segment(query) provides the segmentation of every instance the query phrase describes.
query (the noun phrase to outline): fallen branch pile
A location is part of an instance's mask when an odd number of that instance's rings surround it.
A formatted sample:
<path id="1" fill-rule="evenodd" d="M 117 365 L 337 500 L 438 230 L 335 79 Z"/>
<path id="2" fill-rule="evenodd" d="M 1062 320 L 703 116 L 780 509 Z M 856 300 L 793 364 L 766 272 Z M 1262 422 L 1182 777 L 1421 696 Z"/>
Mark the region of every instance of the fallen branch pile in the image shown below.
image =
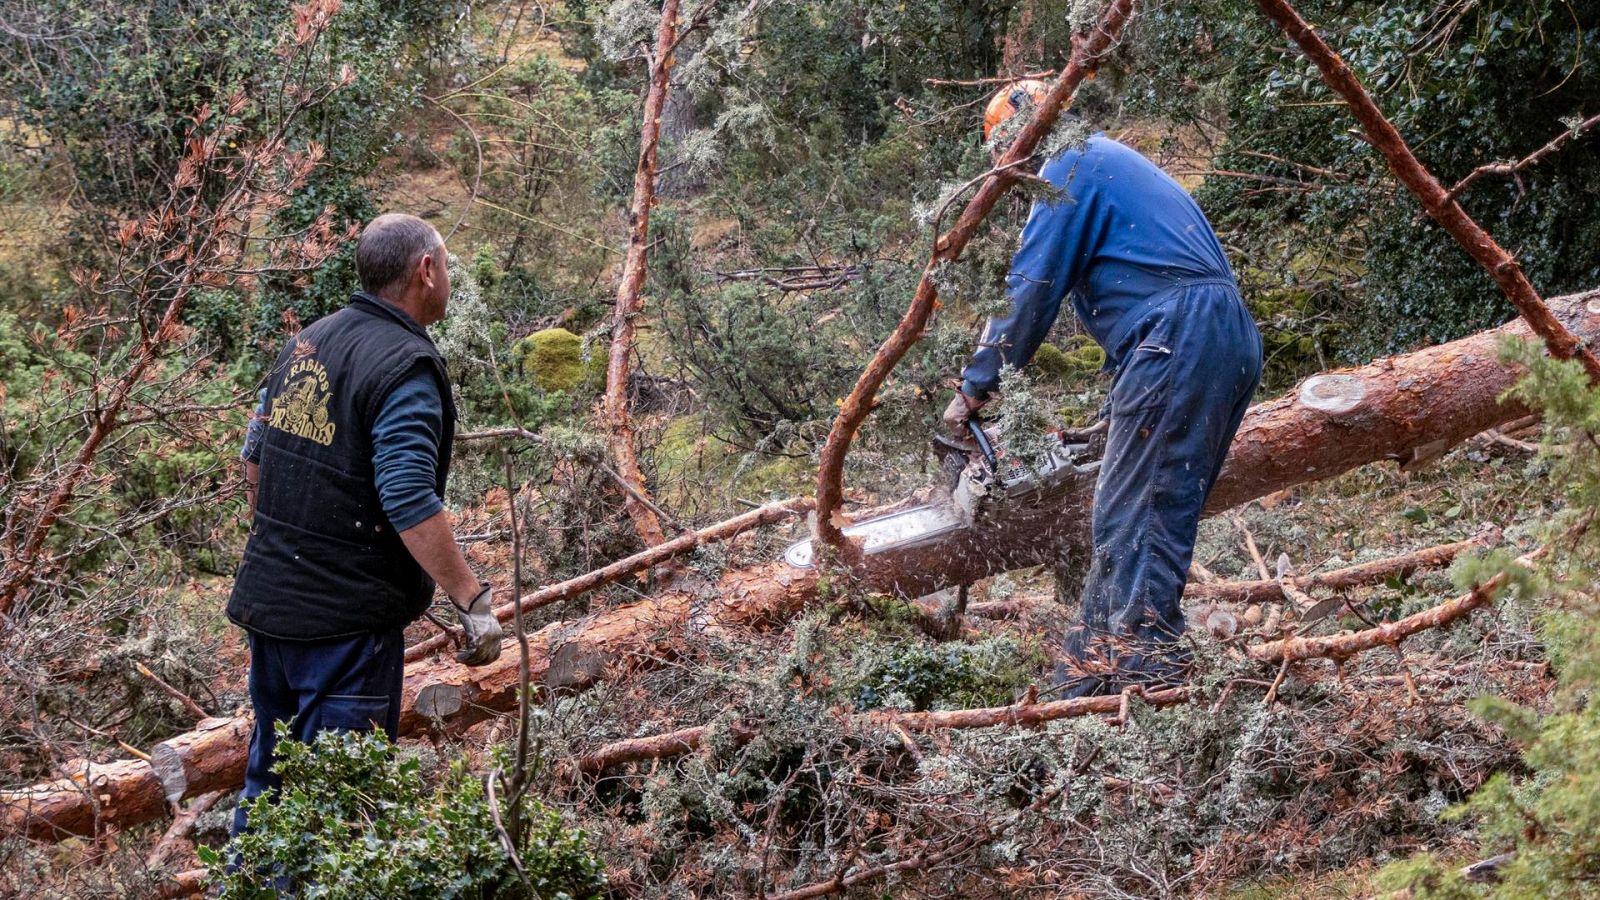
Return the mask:
<path id="1" fill-rule="evenodd" d="M 1248 647 L 1249 658 L 1262 663 L 1281 663 L 1327 657 L 1341 663 L 1362 652 L 1381 647 L 1394 647 L 1407 637 L 1454 622 L 1476 609 L 1490 605 L 1510 578 L 1502 572 L 1465 594 L 1404 618 L 1367 629 L 1317 637 L 1290 637 Z M 895 732 L 923 732 L 954 728 L 1029 727 L 1064 718 L 1125 712 L 1126 696 L 1101 696 L 1038 703 L 1030 699 L 1009 706 L 928 712 L 868 713 L 849 716 L 851 724 L 876 726 Z M 696 752 L 716 726 L 700 725 L 667 733 L 616 741 L 580 758 L 577 769 L 592 776 L 630 762 L 666 758 Z M 1182 687 L 1139 694 L 1145 704 L 1161 707 L 1189 701 L 1190 692 Z M 742 722 L 725 727 L 734 746 L 743 746 L 759 734 L 758 730 Z M 1452 553 L 1482 545 L 1481 538 L 1431 550 L 1454 548 Z M 1420 554 L 1406 554 L 1378 564 L 1418 558 Z M 1520 562 L 1532 561 L 1527 555 Z"/>
<path id="2" fill-rule="evenodd" d="M 1309 379 L 1286 396 L 1258 405 L 1246 416 L 1211 501 L 1211 513 L 1304 482 L 1326 478 L 1373 461 L 1434 455 L 1485 429 L 1527 414 L 1525 406 L 1500 399 L 1518 374 L 1497 361 L 1498 342 L 1530 334 L 1520 321 L 1454 342 Z M 779 625 L 817 600 L 820 573 L 775 562 L 726 573 L 710 589 L 673 591 L 578 620 L 552 623 L 530 637 L 530 673 L 537 685 L 580 690 L 619 667 L 641 665 L 676 654 L 682 635 L 721 628 Z M 0 792 L 0 828 L 48 838 L 149 821 L 166 811 L 166 802 L 239 785 L 251 719 L 247 716 L 209 721 L 154 748 L 151 757 L 165 762 L 160 772 L 140 759 L 90 765 L 71 778 Z M 1085 547 L 1092 483 L 1083 483 L 1042 505 L 1010 507 L 978 529 L 951 533 L 921 546 L 866 557 L 857 577 L 859 589 L 915 595 L 1056 558 L 1063 549 Z M 408 665 L 401 733 L 459 730 L 513 706 L 519 677 L 515 653 L 475 670 L 438 657 Z M 1584 337 L 1600 337 L 1600 292 L 1551 301 L 1554 308 Z M 725 522 L 699 534 L 729 527 Z"/>

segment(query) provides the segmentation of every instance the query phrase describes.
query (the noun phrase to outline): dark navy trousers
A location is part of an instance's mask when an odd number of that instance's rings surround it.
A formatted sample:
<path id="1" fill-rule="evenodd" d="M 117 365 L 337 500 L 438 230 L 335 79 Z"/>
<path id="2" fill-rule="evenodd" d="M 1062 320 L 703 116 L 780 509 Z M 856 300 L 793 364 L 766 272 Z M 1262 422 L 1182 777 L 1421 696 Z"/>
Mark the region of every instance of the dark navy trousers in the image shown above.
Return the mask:
<path id="1" fill-rule="evenodd" d="M 1184 619 L 1180 605 L 1202 509 L 1259 380 L 1263 361 L 1260 333 L 1230 280 L 1198 282 L 1178 289 L 1141 322 L 1137 345 L 1123 360 L 1109 397 L 1107 446 L 1098 480 L 1092 518 L 1093 555 L 1082 595 L 1082 619 L 1066 640 L 1067 665 L 1080 664 L 1079 674 L 1099 672 L 1127 684 L 1172 666 L 1175 640 L 1184 632 Z"/>
<path id="2" fill-rule="evenodd" d="M 392 739 L 397 737 L 404 668 L 404 629 L 397 629 L 321 641 L 289 641 L 248 631 L 252 661 L 248 681 L 255 718 L 241 802 L 278 787 L 281 781 L 271 770 L 276 739 L 274 723 L 288 721 L 293 739 L 310 743 L 322 731 L 368 731 L 381 727 Z M 246 825 L 242 802 L 234 817 L 233 834 L 238 835 Z"/>

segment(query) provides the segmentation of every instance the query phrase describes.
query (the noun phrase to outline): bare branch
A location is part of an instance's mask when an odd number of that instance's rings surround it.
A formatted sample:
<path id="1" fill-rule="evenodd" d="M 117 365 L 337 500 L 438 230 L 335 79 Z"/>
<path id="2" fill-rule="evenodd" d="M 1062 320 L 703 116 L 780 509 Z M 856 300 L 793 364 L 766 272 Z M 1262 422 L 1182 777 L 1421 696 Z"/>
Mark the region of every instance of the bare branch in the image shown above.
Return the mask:
<path id="1" fill-rule="evenodd" d="M 1600 123 L 1600 114 L 1596 114 L 1573 125 L 1539 148 L 1520 160 L 1509 163 L 1492 163 L 1478 166 L 1453 185 L 1446 194 L 1451 198 L 1456 198 L 1469 186 L 1486 175 L 1509 175 L 1514 177 L 1560 149 L 1564 145 Z M 1523 192 L 1519 179 L 1518 192 L 1519 198 Z"/>
<path id="2" fill-rule="evenodd" d="M 1427 212 L 1485 269 L 1556 358 L 1579 360 L 1592 381 L 1600 381 L 1600 361 L 1576 335 L 1554 316 L 1513 257 L 1472 219 L 1417 158 L 1393 124 L 1386 118 L 1348 66 L 1286 0 L 1257 0 L 1259 8 L 1289 36 L 1318 68 L 1326 85 L 1342 98 L 1364 130 L 1374 148 L 1384 156 L 1395 176 L 1418 198 Z M 819 509 L 824 508 L 819 489 Z"/>
<path id="3" fill-rule="evenodd" d="M 604 407 L 610 447 L 621 479 L 627 489 L 626 508 L 638 534 L 648 548 L 667 541 L 660 518 L 649 497 L 634 445 L 635 434 L 628 408 L 628 400 L 636 319 L 642 310 L 642 291 L 647 271 L 650 208 L 654 205 L 658 147 L 661 133 L 661 118 L 670 86 L 678 21 L 679 0 L 665 0 L 661 11 L 654 52 L 650 57 L 650 79 L 644 103 L 639 155 L 629 216 L 630 229 L 629 244 L 613 314 Z M 707 2 L 699 15 L 705 14 L 711 6 Z"/>

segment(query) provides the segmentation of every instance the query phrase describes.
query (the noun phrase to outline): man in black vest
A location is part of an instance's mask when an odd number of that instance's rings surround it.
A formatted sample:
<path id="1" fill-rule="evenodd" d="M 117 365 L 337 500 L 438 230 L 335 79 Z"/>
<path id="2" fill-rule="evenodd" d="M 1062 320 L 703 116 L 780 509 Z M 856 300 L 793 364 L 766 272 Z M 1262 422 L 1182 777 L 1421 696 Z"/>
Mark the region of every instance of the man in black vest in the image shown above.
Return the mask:
<path id="1" fill-rule="evenodd" d="M 456 607 L 467 641 L 457 660 L 479 666 L 499 657 L 501 636 L 488 584 L 477 580 L 460 551 L 442 505 L 456 417 L 444 362 L 423 327 L 443 319 L 450 290 L 446 251 L 437 230 L 412 215 L 383 215 L 365 227 L 356 249 L 356 268 L 362 287 L 343 310 L 317 321 L 289 340 L 268 376 L 242 451 L 254 521 L 227 610 L 229 618 L 247 631 L 251 652 L 249 686 L 255 718 L 243 797 L 252 798 L 279 784 L 271 770 L 276 722 L 288 722 L 293 738 L 310 742 L 319 731 L 383 728 L 393 739 L 398 729 L 404 662 L 403 629 L 427 609 L 437 584 Z M 235 834 L 245 826 L 242 809 L 235 817 Z"/>

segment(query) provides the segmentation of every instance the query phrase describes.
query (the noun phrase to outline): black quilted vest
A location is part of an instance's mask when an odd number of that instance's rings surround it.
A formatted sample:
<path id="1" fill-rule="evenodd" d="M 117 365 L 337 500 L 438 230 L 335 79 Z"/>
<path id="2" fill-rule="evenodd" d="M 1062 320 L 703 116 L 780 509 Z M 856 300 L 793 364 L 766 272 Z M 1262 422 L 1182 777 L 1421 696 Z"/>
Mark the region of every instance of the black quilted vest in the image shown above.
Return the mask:
<path id="1" fill-rule="evenodd" d="M 424 330 L 396 308 L 367 294 L 357 293 L 347 307 L 310 325 L 287 343 L 269 375 L 255 517 L 227 610 L 230 620 L 250 631 L 289 640 L 325 639 L 403 626 L 419 617 L 431 601 L 435 584 L 410 555 L 383 512 L 375 482 L 371 428 L 384 401 L 394 388 L 420 367 L 435 375 L 443 403 L 443 437 L 438 456 L 436 491 L 443 496 L 450 463 L 455 414 L 444 360 Z"/>

